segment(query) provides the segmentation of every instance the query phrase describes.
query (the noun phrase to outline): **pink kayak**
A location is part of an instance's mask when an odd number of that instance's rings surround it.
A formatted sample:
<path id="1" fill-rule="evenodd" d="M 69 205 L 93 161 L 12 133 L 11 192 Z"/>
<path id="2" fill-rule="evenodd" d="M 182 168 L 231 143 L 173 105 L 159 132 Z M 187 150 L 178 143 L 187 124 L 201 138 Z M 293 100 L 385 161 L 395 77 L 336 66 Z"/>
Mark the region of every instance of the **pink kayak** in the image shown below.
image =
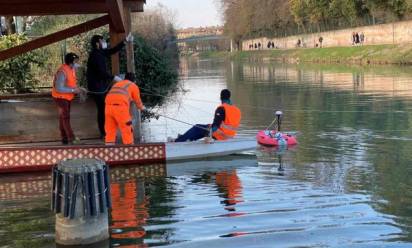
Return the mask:
<path id="1" fill-rule="evenodd" d="M 283 143 L 283 144 L 287 144 L 288 146 L 297 144 L 297 140 L 296 137 L 289 134 L 281 133 L 276 132 L 278 131 L 261 130 L 263 131 L 259 131 L 256 137 L 258 143 L 265 146 L 278 146 Z"/>

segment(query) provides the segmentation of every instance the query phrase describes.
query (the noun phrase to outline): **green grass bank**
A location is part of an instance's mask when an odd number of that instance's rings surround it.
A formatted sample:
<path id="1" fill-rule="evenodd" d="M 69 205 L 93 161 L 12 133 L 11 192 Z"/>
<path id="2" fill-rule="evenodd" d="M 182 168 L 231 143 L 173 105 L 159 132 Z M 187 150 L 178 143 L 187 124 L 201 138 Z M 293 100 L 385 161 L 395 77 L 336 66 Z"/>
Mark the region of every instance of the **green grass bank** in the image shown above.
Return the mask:
<path id="1" fill-rule="evenodd" d="M 314 48 L 307 48 L 280 50 L 242 51 L 232 53 L 226 52 L 207 52 L 199 53 L 198 56 L 202 58 L 231 58 L 235 59 L 254 58 L 259 59 L 263 58 L 267 59 L 276 60 L 292 63 L 307 62 L 332 64 L 385 64 L 408 65 L 412 65 L 412 44 L 402 44 L 400 45 L 381 45 L 349 47 Z"/>

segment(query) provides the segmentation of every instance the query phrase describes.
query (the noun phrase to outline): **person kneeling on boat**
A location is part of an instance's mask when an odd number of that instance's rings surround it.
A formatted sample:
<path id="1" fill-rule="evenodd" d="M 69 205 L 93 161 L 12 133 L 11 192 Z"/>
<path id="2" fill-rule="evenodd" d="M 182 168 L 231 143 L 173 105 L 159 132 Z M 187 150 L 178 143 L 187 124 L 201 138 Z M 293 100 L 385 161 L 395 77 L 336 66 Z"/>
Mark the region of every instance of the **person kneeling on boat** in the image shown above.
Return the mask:
<path id="1" fill-rule="evenodd" d="M 194 126 L 185 133 L 173 141 L 178 142 L 182 142 L 199 140 L 200 139 L 211 136 L 214 140 L 226 140 L 232 138 L 236 135 L 240 122 L 241 118 L 241 112 L 239 108 L 232 104 L 230 98 L 232 93 L 227 89 L 223 89 L 220 94 L 220 97 L 222 104 L 216 109 L 213 123 L 206 125 L 198 124 Z"/>
<path id="2" fill-rule="evenodd" d="M 115 144 L 117 128 L 119 128 L 121 132 L 123 144 L 128 145 L 133 144 L 134 140 L 132 126 L 132 118 L 130 114 L 130 104 L 133 100 L 139 110 L 146 110 L 141 100 L 139 87 L 134 82 L 134 73 L 126 73 L 125 80 L 121 80 L 117 75 L 114 79 L 116 82 L 112 87 L 108 93 L 105 100 L 105 130 L 106 134 L 105 139 L 106 145 L 113 145 Z"/>
<path id="3" fill-rule="evenodd" d="M 73 53 L 66 54 L 64 59 L 65 63 L 61 65 L 54 77 L 52 92 L 52 96 L 58 108 L 59 118 L 59 126 L 63 145 L 70 144 L 76 144 L 81 143 L 79 139 L 75 137 L 70 123 L 70 115 L 71 103 L 74 98 L 76 94 L 80 93 L 80 89 L 77 85 L 76 70 L 79 66 L 78 62 L 79 60 L 79 56 Z"/>

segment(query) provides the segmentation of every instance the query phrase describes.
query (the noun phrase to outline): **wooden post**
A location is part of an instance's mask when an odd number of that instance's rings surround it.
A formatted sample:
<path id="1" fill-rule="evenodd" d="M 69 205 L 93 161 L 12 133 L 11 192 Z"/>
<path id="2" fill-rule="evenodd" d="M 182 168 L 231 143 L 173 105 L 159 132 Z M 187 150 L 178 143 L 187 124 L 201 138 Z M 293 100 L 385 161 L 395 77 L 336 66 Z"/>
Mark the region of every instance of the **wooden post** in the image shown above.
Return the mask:
<path id="1" fill-rule="evenodd" d="M 133 43 L 128 43 L 126 46 L 127 66 L 127 71 L 130 72 L 135 73 L 134 53 L 134 47 Z M 126 34 L 128 34 L 133 31 L 132 28 L 131 10 L 130 7 L 126 6 L 125 8 L 124 6 L 124 14 L 126 25 Z"/>
<path id="2" fill-rule="evenodd" d="M 122 39 L 122 36 L 123 34 L 117 32 L 112 24 L 109 25 L 110 35 L 110 45 L 113 46 L 117 45 Z M 120 66 L 119 53 L 116 53 L 111 56 L 111 63 L 112 75 L 118 75 L 120 72 Z"/>
<path id="3" fill-rule="evenodd" d="M 131 115 L 133 118 L 133 127 L 134 143 L 138 143 L 142 142 L 141 119 L 141 113 L 134 103 L 132 103 L 130 109 Z M 127 72 L 135 73 L 134 52 L 134 44 L 132 43 L 127 43 L 126 47 L 127 65 Z M 128 34 L 133 31 L 132 27 L 131 10 L 129 6 L 125 6 L 124 9 L 125 24 L 126 34 Z"/>

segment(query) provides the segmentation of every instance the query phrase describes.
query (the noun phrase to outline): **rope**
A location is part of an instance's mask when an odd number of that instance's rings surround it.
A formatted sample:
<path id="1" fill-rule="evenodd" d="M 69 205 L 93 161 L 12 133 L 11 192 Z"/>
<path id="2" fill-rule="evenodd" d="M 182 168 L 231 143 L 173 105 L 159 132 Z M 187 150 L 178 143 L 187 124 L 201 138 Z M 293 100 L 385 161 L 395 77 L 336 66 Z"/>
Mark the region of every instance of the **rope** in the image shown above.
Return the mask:
<path id="1" fill-rule="evenodd" d="M 271 125 L 267 126 L 265 130 L 267 131 L 276 121 L 276 117 L 270 124 Z"/>
<path id="2" fill-rule="evenodd" d="M 111 87 L 107 87 L 107 89 L 106 90 L 102 92 L 98 92 L 87 90 L 87 93 L 98 95 L 102 94 L 106 94 L 109 90 Z"/>
<path id="3" fill-rule="evenodd" d="M 210 129 L 197 126 L 197 125 L 183 121 L 176 119 L 175 118 L 160 114 L 153 113 L 161 117 L 168 119 L 184 124 L 194 127 L 196 127 L 203 130 L 208 131 L 210 131 Z"/>

